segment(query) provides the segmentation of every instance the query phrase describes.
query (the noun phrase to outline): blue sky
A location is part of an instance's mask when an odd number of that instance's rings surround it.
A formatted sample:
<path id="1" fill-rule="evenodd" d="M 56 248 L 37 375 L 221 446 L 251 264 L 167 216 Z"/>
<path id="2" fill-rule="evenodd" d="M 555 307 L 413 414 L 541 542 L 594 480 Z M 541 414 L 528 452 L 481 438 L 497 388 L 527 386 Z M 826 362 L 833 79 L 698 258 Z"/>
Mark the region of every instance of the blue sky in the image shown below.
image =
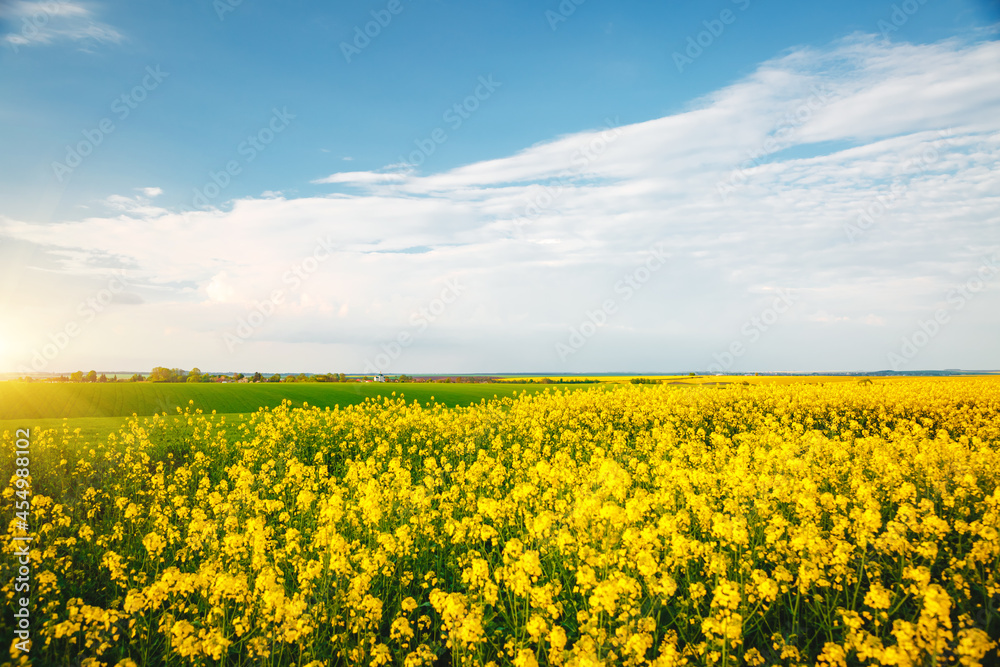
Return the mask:
<path id="1" fill-rule="evenodd" d="M 0 357 L 0 370 L 147 369 L 153 365 L 275 371 L 497 372 L 544 371 L 832 370 L 1000 367 L 993 260 L 998 248 L 998 3 L 978 1 L 800 3 L 747 0 L 706 3 L 365 2 L 331 8 L 322 3 L 127 3 L 24 0 L 0 3 Z"/>

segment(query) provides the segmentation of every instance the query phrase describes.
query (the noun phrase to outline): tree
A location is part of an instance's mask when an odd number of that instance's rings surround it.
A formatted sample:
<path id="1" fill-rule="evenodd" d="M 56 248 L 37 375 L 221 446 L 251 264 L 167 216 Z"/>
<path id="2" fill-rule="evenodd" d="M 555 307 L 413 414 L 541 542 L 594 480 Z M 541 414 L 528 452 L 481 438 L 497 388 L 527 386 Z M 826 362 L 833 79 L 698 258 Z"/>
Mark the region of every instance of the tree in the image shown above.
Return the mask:
<path id="1" fill-rule="evenodd" d="M 84 373 L 81 371 L 76 371 L 71 373 L 70 377 L 70 381 L 75 382 L 84 382 Z"/>
<path id="2" fill-rule="evenodd" d="M 255 372 L 252 379 L 252 382 L 256 383 L 265 381 L 263 375 L 259 372 Z"/>
<path id="3" fill-rule="evenodd" d="M 279 374 L 273 374 L 268 380 L 268 382 L 281 382 L 281 375 Z"/>
<path id="4" fill-rule="evenodd" d="M 143 375 L 137 373 L 132 375 L 129 381 L 132 382 L 140 382 L 144 380 Z"/>
<path id="5" fill-rule="evenodd" d="M 108 381 L 108 377 L 107 379 L 106 374 L 102 373 L 99 377 L 97 381 L 103 383 L 109 382 Z"/>
<path id="6" fill-rule="evenodd" d="M 242 373 L 236 373 L 233 377 L 233 379 L 237 381 L 241 380 L 245 378 L 245 375 Z"/>
<path id="7" fill-rule="evenodd" d="M 92 370 L 87 373 L 86 380 L 88 382 L 96 382 L 97 380 L 97 375 L 96 371 Z"/>
<path id="8" fill-rule="evenodd" d="M 186 381 L 190 383 L 196 383 L 202 381 L 202 375 L 200 370 L 196 366 L 188 373 Z"/>
<path id="9" fill-rule="evenodd" d="M 151 372 L 149 378 L 149 382 L 170 382 L 172 379 L 172 374 L 169 368 L 162 367 L 154 367 Z"/>
<path id="10" fill-rule="evenodd" d="M 346 382 L 347 380 L 346 375 L 343 373 L 339 373 L 339 382 Z"/>

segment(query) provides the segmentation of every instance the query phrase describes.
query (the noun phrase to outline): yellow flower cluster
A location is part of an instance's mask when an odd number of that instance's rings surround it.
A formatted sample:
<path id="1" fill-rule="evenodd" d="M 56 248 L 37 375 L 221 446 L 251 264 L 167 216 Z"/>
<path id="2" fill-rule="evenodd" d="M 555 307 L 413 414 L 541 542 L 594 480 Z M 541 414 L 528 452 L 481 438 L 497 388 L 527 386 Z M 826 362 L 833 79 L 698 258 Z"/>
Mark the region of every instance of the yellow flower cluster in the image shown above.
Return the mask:
<path id="1" fill-rule="evenodd" d="M 66 439 L 49 432 L 32 445 L 58 458 L 65 485 L 33 497 L 33 659 L 37 664 L 430 665 L 865 665 L 986 664 L 997 659 L 1000 619 L 1000 381 L 989 379 L 711 387 L 630 386 L 528 395 L 451 409 L 388 398 L 342 409 L 280 407 L 259 412 L 240 426 L 189 409 L 180 421 L 163 417 L 139 420 L 67 465 Z M 0 562 L 0 584 L 8 604 L 14 598 L 15 558 Z M 5 516 L 13 516 L 11 488 L 2 493 Z M 0 630 L 9 634 L 10 613 L 3 615 Z M 16 529 L 13 521 L 4 529 L 4 545 Z"/>

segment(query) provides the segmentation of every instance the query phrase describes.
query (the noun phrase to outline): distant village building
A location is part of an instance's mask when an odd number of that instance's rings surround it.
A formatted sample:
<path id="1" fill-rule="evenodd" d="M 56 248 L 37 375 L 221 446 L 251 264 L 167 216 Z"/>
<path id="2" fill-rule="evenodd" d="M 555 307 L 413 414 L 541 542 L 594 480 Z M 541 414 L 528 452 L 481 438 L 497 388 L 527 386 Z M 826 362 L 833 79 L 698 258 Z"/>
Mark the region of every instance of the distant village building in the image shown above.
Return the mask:
<path id="1" fill-rule="evenodd" d="M 374 380 L 376 382 L 384 382 L 386 381 L 385 376 L 381 373 L 379 373 L 375 375 Z"/>

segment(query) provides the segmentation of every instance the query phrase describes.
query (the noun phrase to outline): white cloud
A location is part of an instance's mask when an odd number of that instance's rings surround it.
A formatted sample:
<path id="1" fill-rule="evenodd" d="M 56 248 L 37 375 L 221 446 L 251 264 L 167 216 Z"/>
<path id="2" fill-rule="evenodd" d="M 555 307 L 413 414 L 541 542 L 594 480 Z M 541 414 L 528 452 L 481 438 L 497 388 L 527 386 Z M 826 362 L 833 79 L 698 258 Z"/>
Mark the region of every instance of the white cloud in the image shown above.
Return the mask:
<path id="1" fill-rule="evenodd" d="M 621 127 L 596 121 L 594 130 L 564 136 L 501 159 L 479 162 L 441 173 L 362 171 L 337 173 L 313 182 L 354 185 L 358 194 L 292 198 L 266 196 L 235 201 L 231 210 L 179 214 L 150 205 L 147 196 L 107 198 L 116 215 L 42 225 L 0 217 L 0 234 L 64 253 L 53 257 L 70 273 L 108 256 L 135 266 L 146 304 L 128 311 L 135 333 L 133 358 L 157 351 L 156 363 L 181 364 L 194 348 L 210 359 L 201 368 L 259 367 L 355 371 L 404 331 L 417 341 L 389 366 L 391 372 L 539 370 L 704 370 L 733 340 L 742 340 L 741 325 L 765 311 L 778 288 L 789 289 L 796 303 L 739 360 L 748 369 L 886 368 L 885 353 L 1000 244 L 1000 70 L 999 43 L 894 45 L 856 36 L 825 50 L 803 49 L 762 65 L 748 78 L 698 101 L 683 113 Z M 1000 284 L 968 307 L 923 353 L 921 367 L 1000 366 L 993 332 L 1000 303 Z M 610 298 L 617 310 L 584 347 L 563 363 L 553 349 Z M 221 338 L 278 291 L 283 301 L 245 344 L 230 353 Z M 621 281 L 637 273 L 656 242 L 669 251 L 668 265 L 629 293 Z M 424 315 L 450 279 L 459 281 L 463 294 L 432 318 Z M 866 212 L 872 220 L 854 236 L 849 231 Z"/>
<path id="2" fill-rule="evenodd" d="M 155 216 L 167 211 L 164 209 L 150 204 L 150 199 L 163 193 L 161 188 L 136 188 L 142 194 L 132 197 L 120 195 L 112 195 L 106 198 L 103 203 L 109 208 L 119 212 L 126 213 L 132 216 Z"/>
<path id="3" fill-rule="evenodd" d="M 402 173 L 387 173 L 364 171 L 356 171 L 354 172 L 342 172 L 336 173 L 324 178 L 311 181 L 315 184 L 367 184 L 390 183 L 400 182 L 406 179 Z"/>
<path id="4" fill-rule="evenodd" d="M 228 276 L 226 271 L 222 271 L 211 278 L 205 290 L 207 295 L 212 302 L 223 303 L 230 302 L 235 295 L 235 289 L 228 283 Z"/>
<path id="5" fill-rule="evenodd" d="M 0 6 L 0 18 L 4 18 L 13 25 L 15 31 L 5 34 L 2 39 L 16 51 L 21 47 L 50 44 L 67 41 L 77 43 L 80 49 L 88 52 L 94 44 L 119 43 L 124 39 L 123 35 L 115 28 L 94 18 L 94 13 L 83 4 L 66 0 L 15 0 Z"/>

